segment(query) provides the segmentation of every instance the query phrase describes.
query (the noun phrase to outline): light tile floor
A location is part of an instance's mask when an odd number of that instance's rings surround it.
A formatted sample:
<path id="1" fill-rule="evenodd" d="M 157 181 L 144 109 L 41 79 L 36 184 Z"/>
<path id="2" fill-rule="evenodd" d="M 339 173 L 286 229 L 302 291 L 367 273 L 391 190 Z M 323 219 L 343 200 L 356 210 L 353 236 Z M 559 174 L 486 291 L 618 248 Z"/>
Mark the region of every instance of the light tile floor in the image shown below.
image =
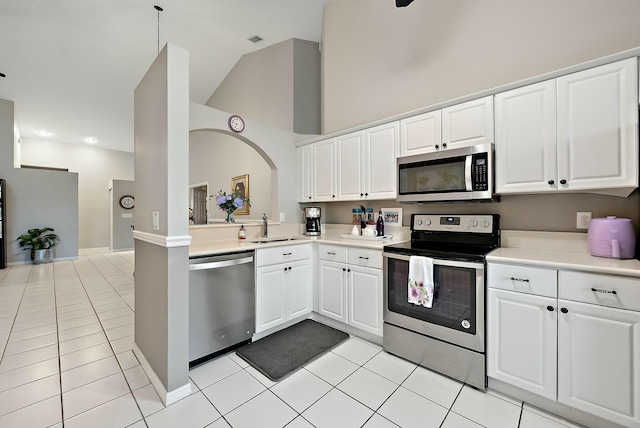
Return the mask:
<path id="1" fill-rule="evenodd" d="M 46 265 L 18 265 L 0 271 L 0 427 L 135 427 L 181 427 L 287 428 L 414 427 L 470 428 L 485 427 L 508 428 L 564 428 L 578 426 L 526 404 L 493 392 L 483 393 L 453 380 L 383 352 L 381 347 L 354 337 L 280 382 L 271 382 L 232 352 L 190 370 L 193 394 L 167 408 L 163 405 L 132 351 L 134 316 L 133 252 L 114 253 L 104 250 L 82 251 L 78 260 L 57 262 Z"/>

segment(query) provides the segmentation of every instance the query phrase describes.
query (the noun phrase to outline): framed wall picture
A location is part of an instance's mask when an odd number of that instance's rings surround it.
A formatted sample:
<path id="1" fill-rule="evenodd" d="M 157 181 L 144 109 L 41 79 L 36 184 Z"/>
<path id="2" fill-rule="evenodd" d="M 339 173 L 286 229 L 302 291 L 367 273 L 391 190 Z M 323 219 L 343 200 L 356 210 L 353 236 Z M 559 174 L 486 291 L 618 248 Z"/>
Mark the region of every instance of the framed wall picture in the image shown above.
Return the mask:
<path id="1" fill-rule="evenodd" d="M 245 175 L 234 177 L 233 176 L 231 186 L 232 190 L 237 190 L 241 197 L 246 200 L 249 200 L 249 175 L 245 173 Z M 246 202 L 242 208 L 237 209 L 234 211 L 234 215 L 250 215 L 250 207 Z"/>
<path id="2" fill-rule="evenodd" d="M 385 226 L 402 226 L 402 216 L 403 208 L 381 208 L 383 220 Z"/>

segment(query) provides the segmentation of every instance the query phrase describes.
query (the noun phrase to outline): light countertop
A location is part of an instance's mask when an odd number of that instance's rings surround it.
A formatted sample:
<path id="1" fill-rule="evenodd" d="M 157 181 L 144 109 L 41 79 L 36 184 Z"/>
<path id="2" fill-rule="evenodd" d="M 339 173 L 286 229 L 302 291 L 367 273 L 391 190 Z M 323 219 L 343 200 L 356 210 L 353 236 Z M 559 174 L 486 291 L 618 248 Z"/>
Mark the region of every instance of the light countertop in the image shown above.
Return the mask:
<path id="1" fill-rule="evenodd" d="M 565 251 L 527 248 L 517 248 L 501 247 L 490 253 L 487 257 L 487 262 L 507 263 L 572 270 L 603 274 L 621 275 L 640 278 L 640 261 L 633 259 L 618 259 L 598 257 L 591 256 L 588 252 L 576 251 Z"/>
<path id="2" fill-rule="evenodd" d="M 383 246 L 403 242 L 411 239 L 406 235 L 393 235 L 392 239 L 376 240 L 364 240 L 340 237 L 340 233 L 330 233 L 315 237 L 312 237 L 299 234 L 280 237 L 267 238 L 273 240 L 284 238 L 294 238 L 294 240 L 282 241 L 276 241 L 265 243 L 256 243 L 251 241 L 259 240 L 261 238 L 255 238 L 243 240 L 226 240 L 192 243 L 189 248 L 189 256 L 201 256 L 260 249 L 281 246 L 306 244 L 312 242 L 320 242 L 318 243 L 382 250 Z"/>

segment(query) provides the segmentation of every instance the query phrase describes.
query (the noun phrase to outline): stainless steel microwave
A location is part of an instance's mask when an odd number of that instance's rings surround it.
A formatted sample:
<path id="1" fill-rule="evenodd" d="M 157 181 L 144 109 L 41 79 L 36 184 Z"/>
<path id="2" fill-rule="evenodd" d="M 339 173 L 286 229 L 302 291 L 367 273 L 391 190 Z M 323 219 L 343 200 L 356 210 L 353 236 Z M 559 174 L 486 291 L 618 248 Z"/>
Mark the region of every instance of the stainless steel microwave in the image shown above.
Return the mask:
<path id="1" fill-rule="evenodd" d="M 475 201 L 482 202 L 495 201 L 499 199 L 494 193 L 494 155 L 493 144 L 485 143 L 457 149 L 450 149 L 424 154 L 397 158 L 397 201 L 409 203 L 425 202 L 452 202 Z"/>

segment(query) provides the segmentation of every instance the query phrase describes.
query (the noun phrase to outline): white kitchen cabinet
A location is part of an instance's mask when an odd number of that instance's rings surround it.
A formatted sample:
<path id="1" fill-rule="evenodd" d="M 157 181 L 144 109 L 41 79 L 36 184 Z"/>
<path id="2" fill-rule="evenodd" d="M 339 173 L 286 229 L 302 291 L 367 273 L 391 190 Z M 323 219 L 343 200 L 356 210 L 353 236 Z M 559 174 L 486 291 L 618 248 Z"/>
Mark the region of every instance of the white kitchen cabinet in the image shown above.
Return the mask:
<path id="1" fill-rule="evenodd" d="M 638 156 L 637 61 L 633 58 L 590 69 L 496 95 L 496 193 L 537 193 L 553 191 L 586 191 L 627 197 L 638 185 Z"/>
<path id="2" fill-rule="evenodd" d="M 495 120 L 496 124 L 495 137 L 496 192 L 500 194 L 509 193 L 548 192 L 557 190 L 556 133 L 556 88 L 555 79 L 505 92 L 495 95 Z"/>
<path id="3" fill-rule="evenodd" d="M 574 190 L 601 188 L 630 188 L 629 193 L 638 186 L 638 121 L 637 58 L 632 58 L 557 78 L 558 90 L 558 177 L 561 189 Z"/>
<path id="4" fill-rule="evenodd" d="M 440 146 L 442 142 L 442 122 L 441 124 L 442 111 L 438 110 L 402 119 L 400 122 L 400 156 L 406 156 L 436 151 Z"/>
<path id="5" fill-rule="evenodd" d="M 376 335 L 382 336 L 382 298 L 383 294 L 382 259 L 381 251 L 375 250 L 327 245 L 320 245 L 318 266 L 319 272 L 318 282 L 319 290 L 319 313 L 336 320 Z"/>
<path id="6" fill-rule="evenodd" d="M 441 110 L 433 111 L 400 120 L 401 140 L 400 156 L 404 156 L 465 147 L 472 145 L 486 143 L 493 143 L 494 135 L 493 95 L 451 106 Z"/>
<path id="7" fill-rule="evenodd" d="M 336 192 L 337 188 L 336 179 L 337 175 L 336 168 L 337 159 L 336 154 L 336 138 L 313 143 L 312 167 L 312 187 L 313 191 L 312 198 L 313 202 L 331 201 L 336 200 Z"/>
<path id="8" fill-rule="evenodd" d="M 256 250 L 256 334 L 284 323 L 290 320 L 310 313 L 313 309 L 312 265 L 311 259 L 311 244 L 276 247 Z"/>
<path id="9" fill-rule="evenodd" d="M 347 287 L 346 264 L 322 260 L 318 261 L 319 306 L 319 313 L 326 316 L 347 324 Z"/>
<path id="10" fill-rule="evenodd" d="M 360 200 L 364 195 L 364 164 L 365 140 L 364 131 L 361 131 L 337 137 L 337 175 L 336 179 L 337 183 L 337 200 Z"/>
<path id="11" fill-rule="evenodd" d="M 313 145 L 307 145 L 299 148 L 298 153 L 299 187 L 299 195 L 298 202 L 312 202 L 313 194 Z"/>
<path id="12" fill-rule="evenodd" d="M 448 107 L 442 110 L 442 149 L 451 149 L 486 143 L 494 143 L 493 95 Z"/>
<path id="13" fill-rule="evenodd" d="M 558 401 L 573 407 L 629 427 L 640 427 L 640 313 L 631 311 L 563 300 L 559 300 L 560 310 L 558 328 L 559 349 L 558 354 Z"/>
<path id="14" fill-rule="evenodd" d="M 487 372 L 488 376 L 556 401 L 556 380 L 557 322 L 556 299 L 517 292 L 488 288 L 487 310 L 487 329 L 488 333 Z"/>
<path id="15" fill-rule="evenodd" d="M 337 137 L 337 200 L 389 199 L 393 199 L 397 196 L 396 188 L 396 160 L 398 153 L 399 124 L 397 121 Z"/>
<path id="16" fill-rule="evenodd" d="M 553 297 L 555 281 L 551 275 L 555 270 L 536 267 L 488 263 L 487 356 L 488 376 L 626 427 L 640 428 L 640 279 L 563 270 L 557 271 L 557 298 Z M 554 348 L 555 331 L 558 341 Z"/>
<path id="17" fill-rule="evenodd" d="M 380 336 L 382 335 L 382 314 L 383 306 L 382 297 L 383 277 L 382 270 L 351 265 L 348 265 L 347 271 L 348 285 L 348 324 L 360 329 L 371 333 Z"/>

